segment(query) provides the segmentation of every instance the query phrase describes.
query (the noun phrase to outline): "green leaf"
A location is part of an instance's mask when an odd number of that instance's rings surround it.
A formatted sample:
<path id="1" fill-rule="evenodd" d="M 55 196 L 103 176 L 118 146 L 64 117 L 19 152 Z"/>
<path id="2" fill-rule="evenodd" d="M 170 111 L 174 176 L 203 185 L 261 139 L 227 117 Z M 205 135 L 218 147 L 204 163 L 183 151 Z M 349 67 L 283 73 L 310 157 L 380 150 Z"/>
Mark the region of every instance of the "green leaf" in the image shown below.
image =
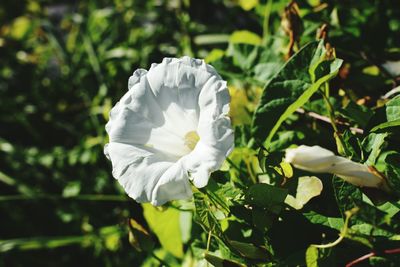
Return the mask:
<path id="1" fill-rule="evenodd" d="M 232 240 L 228 242 L 232 247 L 238 251 L 242 256 L 251 259 L 268 261 L 266 260 L 269 258 L 269 254 L 267 250 L 267 249 L 253 245 L 254 244 L 240 242 Z"/>
<path id="2" fill-rule="evenodd" d="M 277 132 L 277 138 L 273 141 L 271 143 L 269 148 L 269 152 L 272 152 L 285 149 L 289 147 L 291 144 L 302 143 L 305 138 L 305 134 L 299 131 L 285 131 L 281 132 Z"/>
<path id="3" fill-rule="evenodd" d="M 26 250 L 47 249 L 52 249 L 60 247 L 73 245 L 77 244 L 81 244 L 85 242 L 92 242 L 91 239 L 84 236 L 66 236 L 64 237 L 36 237 L 15 239 L 5 240 L 0 240 L 0 252 L 6 252 L 12 250 Z"/>
<path id="4" fill-rule="evenodd" d="M 253 8 L 258 5 L 259 1 L 260 0 L 239 0 L 239 4 L 244 10 L 248 11 L 252 9 Z"/>
<path id="5" fill-rule="evenodd" d="M 328 217 L 318 213 L 314 211 L 308 211 L 310 212 L 303 213 L 303 216 L 312 223 L 315 224 L 323 225 L 334 229 L 340 231 L 343 227 L 344 223 L 343 218 L 332 217 Z"/>
<path id="6" fill-rule="evenodd" d="M 346 211 L 353 209 L 353 208 L 358 206 L 362 201 L 362 193 L 360 189 L 353 185 L 335 176 L 334 175 L 333 181 L 333 185 L 335 193 L 336 200 L 343 217 L 345 217 L 344 215 Z"/>
<path id="7" fill-rule="evenodd" d="M 273 216 L 269 213 L 265 211 L 261 208 L 257 207 L 253 207 L 251 211 L 252 219 L 252 220 L 254 227 L 264 233 L 271 227 L 275 218 L 275 216 Z"/>
<path id="8" fill-rule="evenodd" d="M 266 83 L 267 82 L 274 77 L 274 76 L 280 68 L 281 68 L 282 64 L 277 62 L 269 62 L 265 63 L 261 63 L 257 64 L 254 68 L 254 76 L 256 80 Z"/>
<path id="9" fill-rule="evenodd" d="M 283 206 L 284 201 L 288 193 L 287 189 L 275 187 L 271 185 L 260 183 L 261 184 L 256 184 L 250 187 L 246 193 L 245 198 L 247 203 L 254 205 L 258 207 L 263 208 L 275 214 L 279 214 Z"/>
<path id="10" fill-rule="evenodd" d="M 213 49 L 207 56 L 204 60 L 206 60 L 204 61 L 208 63 L 221 59 L 224 55 L 225 53 L 226 52 L 220 49 Z"/>
<path id="11" fill-rule="evenodd" d="M 137 51 L 133 49 L 122 47 L 116 47 L 106 52 L 104 57 L 107 59 L 113 59 L 118 58 L 116 59 L 125 58 L 131 58 L 131 59 L 139 56 Z"/>
<path id="12" fill-rule="evenodd" d="M 195 193 L 193 194 L 196 210 L 195 208 L 195 213 L 194 220 L 202 226 L 206 231 L 210 231 L 215 235 L 220 237 L 222 236 L 222 232 L 221 227 L 217 219 L 209 208 L 209 201 L 203 194 L 199 193 Z"/>
<path id="13" fill-rule="evenodd" d="M 266 146 L 268 147 L 275 133 L 283 122 L 300 107 L 306 103 L 310 98 L 320 87 L 324 83 L 336 76 L 343 60 L 336 59 L 332 61 L 321 61 L 321 49 L 316 48 L 321 45 L 316 42 L 312 42 L 303 48 L 290 59 L 277 74 L 273 79 L 268 82 L 264 90 L 259 104 L 253 118 L 252 130 L 253 136 L 261 142 L 266 138 Z M 324 62 L 328 62 L 327 66 L 320 67 Z M 315 78 L 315 82 L 311 81 Z"/>
<path id="14" fill-rule="evenodd" d="M 319 258 L 318 248 L 317 248 L 314 246 L 310 246 L 306 251 L 306 261 L 307 267 L 318 267 L 318 256 Z"/>
<path id="15" fill-rule="evenodd" d="M 399 125 L 400 127 L 400 96 L 396 96 L 396 97 L 387 102 L 385 106 L 386 118 L 387 121 L 374 126 L 370 131 L 373 132 L 386 132 L 391 131 L 400 130 Z"/>
<path id="16" fill-rule="evenodd" d="M 216 267 L 243 267 L 246 266 L 242 264 L 231 260 L 225 259 L 219 257 L 209 253 L 205 253 L 205 259 L 211 264 Z"/>
<path id="17" fill-rule="evenodd" d="M 398 233 L 400 228 L 400 224 L 398 220 L 391 220 L 391 217 L 385 212 L 381 210 L 374 206 L 364 202 L 361 202 L 357 204 L 359 211 L 355 214 L 354 218 L 361 221 L 371 225 L 375 228 L 380 228 L 384 230 L 389 231 L 393 233 Z"/>
<path id="18" fill-rule="evenodd" d="M 396 257 L 391 260 L 382 256 L 375 256 L 370 258 L 369 259 L 369 264 L 372 266 L 380 267 L 383 266 L 396 266 L 395 263 L 400 261 L 399 256 Z"/>
<path id="19" fill-rule="evenodd" d="M 369 131 L 373 132 L 388 131 L 394 130 L 392 128 L 400 126 L 400 119 L 396 119 L 398 120 L 394 120 L 382 123 L 374 127 Z"/>
<path id="20" fill-rule="evenodd" d="M 120 239 L 122 232 L 120 226 L 108 226 L 98 229 L 98 235 L 93 234 L 89 234 L 80 236 L 50 236 L 23 238 L 4 240 L 0 240 L 0 252 L 5 252 L 13 250 L 29 250 L 46 249 L 48 250 L 67 246 L 76 245 L 89 246 L 104 245 L 108 248 L 115 248 Z"/>
<path id="21" fill-rule="evenodd" d="M 26 16 L 23 16 L 15 18 L 12 24 L 10 29 L 11 37 L 17 40 L 20 40 L 25 38 L 32 29 L 33 27 L 33 21 L 27 17 Z"/>
<path id="22" fill-rule="evenodd" d="M 287 178 L 291 178 L 293 175 L 293 169 L 290 163 L 288 163 L 284 161 L 283 160 L 280 164 L 280 168 L 282 169 L 283 173 L 283 175 Z"/>
<path id="23" fill-rule="evenodd" d="M 148 231 L 141 225 L 138 222 L 131 218 L 128 222 L 129 230 L 129 241 L 132 246 L 137 250 L 140 251 L 145 251 L 149 252 L 153 250 L 154 246 L 154 242 Z"/>
<path id="24" fill-rule="evenodd" d="M 360 105 L 359 105 L 352 101 L 350 101 L 343 109 L 339 110 L 342 115 L 351 120 L 355 122 L 363 128 L 365 128 L 373 115 L 373 112 L 367 107 Z"/>
<path id="25" fill-rule="evenodd" d="M 316 75 L 318 66 L 325 60 L 326 56 L 326 51 L 324 46 L 324 42 L 321 40 L 322 41 L 318 42 L 318 45 L 311 59 L 311 61 L 309 65 L 308 72 L 311 78 L 311 82 L 315 82 L 317 79 Z"/>
<path id="26" fill-rule="evenodd" d="M 190 239 L 191 238 L 192 222 L 193 216 L 192 212 L 186 212 L 182 211 L 181 213 L 180 211 L 180 228 L 181 232 L 182 240 L 183 243 L 187 243 Z"/>
<path id="27" fill-rule="evenodd" d="M 365 150 L 369 153 L 368 157 L 365 163 L 370 166 L 374 165 L 382 150 L 385 143 L 385 138 L 389 135 L 386 133 L 379 133 L 381 134 L 374 133 L 370 133 L 363 141 L 363 146 Z"/>
<path id="28" fill-rule="evenodd" d="M 306 253 L 306 266 L 308 267 L 329 266 L 337 266 L 337 262 L 336 264 L 332 256 L 331 249 L 321 249 L 312 245 L 307 248 Z"/>
<path id="29" fill-rule="evenodd" d="M 378 161 L 381 168 L 383 167 L 383 172 L 384 172 L 390 187 L 397 195 L 400 195 L 400 153 L 392 152 L 388 153 L 386 153 L 379 158 Z"/>
<path id="30" fill-rule="evenodd" d="M 163 211 L 158 210 L 158 209 L 150 204 L 146 203 L 147 204 L 142 204 L 144 216 L 151 230 L 155 233 L 159 240 L 163 248 L 169 252 L 176 257 L 181 258 L 183 257 L 183 245 L 180 228 L 180 213 L 177 209 L 168 208 Z"/>
<path id="31" fill-rule="evenodd" d="M 400 96 L 396 96 L 396 97 L 392 99 L 388 102 L 386 104 L 386 114 L 387 120 L 388 122 L 395 121 L 400 121 Z"/>
<path id="32" fill-rule="evenodd" d="M 350 158 L 349 159 L 357 161 L 360 161 L 361 159 L 362 150 L 361 145 L 361 141 L 353 134 L 348 130 L 345 130 L 341 135 L 341 139 L 340 143 L 336 143 L 338 147 L 340 147 L 339 151 L 343 151 L 343 155 L 345 155 Z M 336 141 L 338 142 L 337 135 L 335 135 Z"/>
<path id="33" fill-rule="evenodd" d="M 198 35 L 193 38 L 193 42 L 197 45 L 208 45 L 212 44 L 225 43 L 229 42 L 230 35 L 226 34 L 205 34 L 203 35 Z"/>
<path id="34" fill-rule="evenodd" d="M 64 197 L 72 197 L 76 196 L 80 193 L 81 187 L 81 182 L 79 181 L 72 181 L 68 183 L 63 190 L 62 195 Z"/>
<path id="35" fill-rule="evenodd" d="M 227 55 L 233 57 L 233 61 L 234 65 L 246 71 L 250 69 L 255 65 L 258 55 L 259 51 L 259 47 L 257 46 L 252 45 L 248 44 L 242 44 L 236 43 L 238 44 L 230 44 L 228 48 Z"/>
<path id="36" fill-rule="evenodd" d="M 254 33 L 246 30 L 242 30 L 240 31 L 236 31 L 232 33 L 230 37 L 229 42 L 233 44 L 238 44 L 238 43 L 254 45 L 260 45 L 262 41 L 261 37 Z"/>

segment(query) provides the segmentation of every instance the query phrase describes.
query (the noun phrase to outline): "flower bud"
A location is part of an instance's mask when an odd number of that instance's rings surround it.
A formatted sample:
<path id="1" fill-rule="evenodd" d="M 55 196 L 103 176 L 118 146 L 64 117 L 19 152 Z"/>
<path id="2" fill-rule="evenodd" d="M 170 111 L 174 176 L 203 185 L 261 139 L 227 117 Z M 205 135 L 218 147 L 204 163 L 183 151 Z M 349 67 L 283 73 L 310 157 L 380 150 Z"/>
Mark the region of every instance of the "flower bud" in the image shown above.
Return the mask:
<path id="1" fill-rule="evenodd" d="M 332 152 L 319 146 L 308 146 L 302 145 L 296 148 L 286 150 L 285 160 L 293 165 L 297 168 L 316 173 L 329 173 L 334 174 L 346 181 L 354 185 L 364 187 L 371 187 L 382 188 L 384 182 L 383 178 L 369 171 L 368 166 L 355 162 L 343 157 L 337 156 Z"/>

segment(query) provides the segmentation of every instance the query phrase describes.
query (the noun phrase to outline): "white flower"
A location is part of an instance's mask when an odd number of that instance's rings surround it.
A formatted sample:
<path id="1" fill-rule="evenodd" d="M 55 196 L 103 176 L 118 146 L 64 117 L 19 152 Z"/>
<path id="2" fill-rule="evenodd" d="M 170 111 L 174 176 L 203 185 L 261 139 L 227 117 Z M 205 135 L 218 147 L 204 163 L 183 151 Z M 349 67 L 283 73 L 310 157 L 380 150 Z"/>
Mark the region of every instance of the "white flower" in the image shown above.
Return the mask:
<path id="1" fill-rule="evenodd" d="M 382 188 L 384 182 L 382 178 L 369 171 L 368 166 L 354 162 L 346 158 L 334 155 L 334 153 L 319 146 L 307 146 L 303 145 L 296 148 L 286 150 L 285 160 L 293 165 L 297 168 L 308 171 L 318 173 L 332 173 L 352 184 L 358 186 Z"/>
<path id="2" fill-rule="evenodd" d="M 154 205 L 161 205 L 168 201 L 176 199 L 187 199 L 193 196 L 189 180 L 197 187 L 204 187 L 208 182 L 210 173 L 219 169 L 226 157 L 233 148 L 233 132 L 228 114 L 230 98 L 226 84 L 212 66 L 208 65 L 202 60 L 184 57 L 179 59 L 175 58 L 166 58 L 159 64 L 152 64 L 150 70 L 137 69 L 129 79 L 128 86 L 129 90 L 113 108 L 110 113 L 110 121 L 106 124 L 106 129 L 109 136 L 109 142 L 105 147 L 105 154 L 111 160 L 113 168 L 113 175 L 124 188 L 128 195 L 139 202 L 150 202 Z"/>

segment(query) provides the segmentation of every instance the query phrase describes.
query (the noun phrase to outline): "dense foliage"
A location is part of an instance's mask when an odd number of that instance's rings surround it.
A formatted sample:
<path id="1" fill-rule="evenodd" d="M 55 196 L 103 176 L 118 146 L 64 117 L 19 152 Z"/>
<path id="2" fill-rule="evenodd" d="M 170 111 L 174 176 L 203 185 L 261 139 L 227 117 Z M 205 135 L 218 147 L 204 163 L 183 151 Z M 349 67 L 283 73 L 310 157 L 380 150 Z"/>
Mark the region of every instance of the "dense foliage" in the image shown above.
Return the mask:
<path id="1" fill-rule="evenodd" d="M 0 266 L 205 266 L 209 263 L 215 266 L 341 266 L 356 260 L 374 266 L 395 266 L 400 260 L 400 78 L 400 7 L 396 1 L 382 0 L 339 1 L 335 0 L 300 0 L 295 2 L 266 0 L 148 1 L 123 0 L 105 1 L 26 1 L 2 1 L 0 8 Z M 193 201 L 174 201 L 162 207 L 136 203 L 127 197 L 111 174 L 111 168 L 103 153 L 103 145 L 108 142 L 104 127 L 111 108 L 127 90 L 127 81 L 132 72 L 139 67 L 148 69 L 153 62 L 161 62 L 163 57 L 179 57 L 185 55 L 202 58 L 215 67 L 228 84 L 231 97 L 231 116 L 235 131 L 235 148 L 220 171 L 214 172 L 207 187 L 194 190 Z M 323 184 L 322 192 L 298 209 L 286 203 L 287 196 L 299 193 L 300 177 L 314 175 L 294 168 L 283 160 L 286 148 L 302 144 L 322 146 L 356 162 L 364 163 L 387 182 L 386 190 L 356 187 L 331 174 L 316 174 Z"/>

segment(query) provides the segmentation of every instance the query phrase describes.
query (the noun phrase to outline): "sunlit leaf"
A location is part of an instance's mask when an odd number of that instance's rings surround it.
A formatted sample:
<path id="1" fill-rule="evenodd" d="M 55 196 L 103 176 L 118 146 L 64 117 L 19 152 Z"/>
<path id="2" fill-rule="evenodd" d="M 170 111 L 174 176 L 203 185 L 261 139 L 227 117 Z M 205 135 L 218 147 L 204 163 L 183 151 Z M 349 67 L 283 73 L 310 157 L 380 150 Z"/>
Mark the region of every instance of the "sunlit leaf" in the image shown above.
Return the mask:
<path id="1" fill-rule="evenodd" d="M 400 96 L 398 96 L 386 103 L 386 115 L 388 122 L 397 121 L 398 124 L 400 120 Z"/>
<path id="2" fill-rule="evenodd" d="M 143 204 L 142 206 L 144 210 L 143 214 L 151 230 L 155 233 L 159 240 L 163 248 L 165 249 L 175 256 L 179 258 L 183 258 L 183 245 L 179 223 L 180 225 L 180 213 L 177 209 L 168 208 L 163 211 L 161 211 L 154 207 L 150 204 Z"/>
<path id="3" fill-rule="evenodd" d="M 230 115 L 233 125 L 251 124 L 251 117 L 249 109 L 248 110 L 249 101 L 246 94 L 245 90 L 243 88 L 239 88 L 231 86 L 228 87 L 231 98 L 230 111 Z"/>
<path id="4" fill-rule="evenodd" d="M 262 41 L 261 37 L 254 33 L 246 30 L 242 30 L 240 31 L 236 31 L 232 33 L 230 37 L 229 42 L 233 44 L 238 44 L 238 43 L 254 45 L 260 45 Z"/>
<path id="5" fill-rule="evenodd" d="M 318 248 L 315 247 L 315 246 L 311 246 L 307 248 L 306 253 L 306 261 L 307 267 L 318 267 Z"/>
<path id="6" fill-rule="evenodd" d="M 33 25 L 32 26 L 32 22 L 28 17 L 22 16 L 15 19 L 12 24 L 10 30 L 11 37 L 17 40 L 24 39 L 29 32 Z"/>
<path id="7" fill-rule="evenodd" d="M 223 50 L 219 49 L 213 49 L 207 56 L 204 60 L 205 60 L 205 62 L 209 63 L 217 60 L 223 57 L 225 53 Z"/>
<path id="8" fill-rule="evenodd" d="M 250 10 L 256 6 L 259 2 L 259 0 L 239 0 L 239 4 L 243 9 L 247 11 Z"/>
<path id="9" fill-rule="evenodd" d="M 371 130 L 371 132 L 389 131 L 393 130 L 398 127 L 400 126 L 400 119 L 396 119 L 398 120 L 394 120 L 382 123 L 378 125 L 373 127 Z"/>
<path id="10" fill-rule="evenodd" d="M 320 179 L 314 176 L 303 176 L 298 178 L 298 184 L 295 197 L 288 195 L 285 200 L 285 203 L 292 207 L 296 209 L 302 209 L 305 204 L 311 199 L 316 196 L 320 195 L 323 188 L 323 185 Z"/>
<path id="11" fill-rule="evenodd" d="M 367 136 L 363 142 L 363 145 L 366 151 L 369 152 L 368 159 L 367 157 L 366 164 L 370 166 L 374 165 L 377 159 L 381 153 L 384 145 L 385 143 L 385 138 L 387 138 L 388 134 L 386 133 L 378 133 L 380 134 L 374 133 L 372 133 Z"/>

